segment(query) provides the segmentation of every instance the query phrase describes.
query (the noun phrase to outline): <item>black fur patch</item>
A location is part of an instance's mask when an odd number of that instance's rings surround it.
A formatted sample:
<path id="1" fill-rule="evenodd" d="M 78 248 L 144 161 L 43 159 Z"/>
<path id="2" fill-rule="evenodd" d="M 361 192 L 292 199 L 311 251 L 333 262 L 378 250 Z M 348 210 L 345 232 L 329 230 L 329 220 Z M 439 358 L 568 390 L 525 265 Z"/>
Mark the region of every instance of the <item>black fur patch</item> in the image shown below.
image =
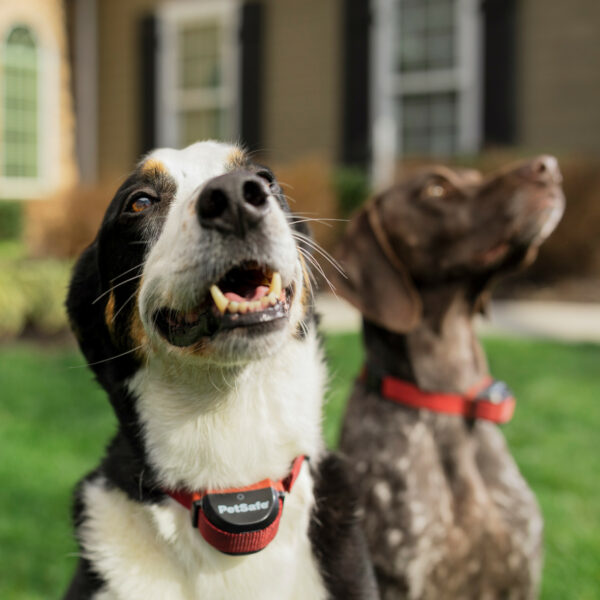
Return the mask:
<path id="1" fill-rule="evenodd" d="M 319 558 L 321 573 L 332 599 L 341 600 L 378 599 L 377 589 L 358 515 L 358 498 L 349 476 L 348 467 L 339 455 L 329 453 L 312 472 L 315 481 L 314 490 L 316 502 L 309 529 L 309 534 L 315 555 Z"/>

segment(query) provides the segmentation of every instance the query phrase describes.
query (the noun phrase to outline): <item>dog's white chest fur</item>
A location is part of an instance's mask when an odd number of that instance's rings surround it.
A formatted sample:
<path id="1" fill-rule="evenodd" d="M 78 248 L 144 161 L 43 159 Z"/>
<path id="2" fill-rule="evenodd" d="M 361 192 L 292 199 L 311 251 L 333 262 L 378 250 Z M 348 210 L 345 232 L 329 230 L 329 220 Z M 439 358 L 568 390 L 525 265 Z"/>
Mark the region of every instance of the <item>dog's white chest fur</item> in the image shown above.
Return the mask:
<path id="1" fill-rule="evenodd" d="M 85 547 L 91 548 L 90 557 L 108 583 L 96 596 L 96 600 L 188 600 L 205 598 L 229 600 L 263 598 L 316 599 L 325 598 L 326 594 L 307 534 L 309 514 L 312 506 L 312 483 L 306 464 L 292 492 L 286 499 L 278 534 L 272 543 L 257 554 L 239 557 L 227 556 L 210 547 L 190 524 L 189 513 L 170 499 L 162 506 L 146 506 L 129 501 L 121 491 L 106 489 L 103 480 L 88 484 L 84 491 L 89 518 L 82 536 Z"/>
<path id="2" fill-rule="evenodd" d="M 303 454 L 317 458 L 321 452 L 319 418 L 324 372 L 315 336 L 312 332 L 306 340 L 288 342 L 277 355 L 250 365 L 228 388 L 225 381 L 197 382 L 203 396 L 193 393 L 193 380 L 178 373 L 179 386 L 173 386 L 165 372 L 151 364 L 139 371 L 129 384 L 135 394 L 149 462 L 155 469 L 164 487 L 175 487 L 183 482 L 191 489 L 248 485 L 269 476 L 274 479 L 285 476 L 294 457 Z M 325 598 L 326 593 L 308 537 L 309 517 L 314 504 L 312 479 L 306 462 L 291 493 L 286 497 L 279 529 L 273 542 L 256 554 L 238 557 L 225 555 L 212 548 L 191 525 L 189 512 L 170 498 L 160 505 L 145 505 L 130 501 L 122 491 L 111 488 L 100 478 L 86 484 L 83 491 L 86 519 L 80 533 L 83 550 L 107 584 L 96 596 L 97 600 L 182 599 Z"/>

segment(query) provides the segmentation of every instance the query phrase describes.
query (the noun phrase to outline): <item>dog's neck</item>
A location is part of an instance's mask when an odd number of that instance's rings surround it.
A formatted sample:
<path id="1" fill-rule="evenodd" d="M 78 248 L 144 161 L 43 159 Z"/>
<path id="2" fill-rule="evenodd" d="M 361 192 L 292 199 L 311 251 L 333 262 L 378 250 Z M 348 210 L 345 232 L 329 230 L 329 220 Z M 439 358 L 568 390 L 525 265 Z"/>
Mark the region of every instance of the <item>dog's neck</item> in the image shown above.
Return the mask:
<path id="1" fill-rule="evenodd" d="M 302 453 L 316 458 L 322 449 L 320 428 L 322 395 L 325 381 L 325 372 L 316 336 L 313 330 L 305 340 L 292 340 L 270 357 L 239 367 L 198 367 L 194 370 L 183 368 L 176 369 L 151 361 L 130 380 L 129 387 L 136 400 L 146 456 L 161 486 L 168 489 L 184 488 L 192 490 L 246 486 L 266 478 L 278 479 L 286 475 L 294 458 Z"/>
<path id="2" fill-rule="evenodd" d="M 473 305 L 462 288 L 445 286 L 420 291 L 423 304 L 423 319 L 415 329 L 405 334 L 396 334 L 365 321 L 363 325 L 367 364 L 371 370 L 380 375 L 390 375 L 414 383 L 423 390 L 453 393 L 464 393 L 489 373 L 484 352 L 474 332 L 473 317 Z"/>

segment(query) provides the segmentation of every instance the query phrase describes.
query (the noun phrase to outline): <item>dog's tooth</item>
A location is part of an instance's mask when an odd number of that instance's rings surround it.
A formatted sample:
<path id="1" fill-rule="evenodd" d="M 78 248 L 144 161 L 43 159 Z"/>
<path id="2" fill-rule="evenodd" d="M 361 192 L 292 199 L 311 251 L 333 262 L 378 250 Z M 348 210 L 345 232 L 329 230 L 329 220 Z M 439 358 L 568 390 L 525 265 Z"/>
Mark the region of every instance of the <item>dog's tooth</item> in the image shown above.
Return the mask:
<path id="1" fill-rule="evenodd" d="M 260 299 L 260 303 L 262 308 L 265 308 L 270 305 L 270 301 L 268 297 L 269 296 L 265 296 Z"/>
<path id="2" fill-rule="evenodd" d="M 259 300 L 255 301 L 249 302 L 251 310 L 255 311 L 260 310 L 261 306 L 261 302 Z"/>
<path id="3" fill-rule="evenodd" d="M 239 303 L 235 301 L 230 301 L 227 307 L 227 310 L 232 313 L 238 312 L 239 311 L 240 303 Z"/>
<path id="4" fill-rule="evenodd" d="M 238 312 L 242 314 L 244 314 L 248 312 L 249 308 L 249 303 L 245 301 L 238 303 Z"/>
<path id="5" fill-rule="evenodd" d="M 269 293 L 266 297 L 268 300 L 270 305 L 275 305 L 277 302 L 277 298 L 275 294 L 271 293 Z"/>
<path id="6" fill-rule="evenodd" d="M 229 301 L 224 295 L 220 289 L 217 285 L 212 285 L 210 288 L 210 292 L 214 302 L 218 309 L 223 315 L 226 312 Z"/>
<path id="7" fill-rule="evenodd" d="M 269 288 L 269 293 L 273 293 L 277 298 L 281 294 L 282 288 L 282 283 L 281 276 L 278 271 L 273 273 L 271 284 Z"/>

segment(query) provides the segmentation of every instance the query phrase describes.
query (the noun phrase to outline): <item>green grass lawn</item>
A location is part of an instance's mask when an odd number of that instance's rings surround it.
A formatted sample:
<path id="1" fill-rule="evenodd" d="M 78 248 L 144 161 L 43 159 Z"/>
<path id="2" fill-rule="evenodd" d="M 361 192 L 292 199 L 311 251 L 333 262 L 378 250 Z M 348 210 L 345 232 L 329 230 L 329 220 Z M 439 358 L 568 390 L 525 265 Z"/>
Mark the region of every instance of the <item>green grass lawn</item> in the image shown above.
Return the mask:
<path id="1" fill-rule="evenodd" d="M 69 515 L 71 489 L 80 477 L 95 466 L 116 423 L 108 404 L 75 349 L 54 349 L 19 345 L 0 347 L 0 599 L 15 600 L 57 598 L 63 592 L 76 562 Z M 600 599 L 600 401 L 600 345 L 565 345 L 551 342 L 489 338 L 485 343 L 493 374 L 508 381 L 519 399 L 515 420 L 504 429 L 517 461 L 541 503 L 546 523 L 546 559 L 542 598 L 587 600 Z M 326 341 L 332 376 L 324 430 L 329 444 L 336 442 L 344 404 L 362 359 L 358 335 L 333 335 Z"/>

